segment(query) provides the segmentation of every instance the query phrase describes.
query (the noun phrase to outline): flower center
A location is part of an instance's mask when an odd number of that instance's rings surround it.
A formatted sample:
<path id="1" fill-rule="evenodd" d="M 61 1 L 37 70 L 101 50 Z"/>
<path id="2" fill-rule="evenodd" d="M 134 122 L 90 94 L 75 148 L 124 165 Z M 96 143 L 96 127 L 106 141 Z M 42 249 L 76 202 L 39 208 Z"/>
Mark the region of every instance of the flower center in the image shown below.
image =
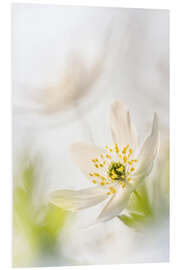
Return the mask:
<path id="1" fill-rule="evenodd" d="M 113 148 L 106 147 L 105 153 L 103 153 L 97 158 L 92 159 L 92 161 L 94 169 L 93 171 L 89 173 L 89 176 L 93 178 L 92 181 L 93 184 L 98 184 L 102 186 L 108 185 L 109 190 L 107 193 L 108 195 L 116 193 L 117 184 L 120 184 L 123 189 L 126 185 L 128 181 L 131 181 L 132 177 L 131 177 L 135 169 L 135 164 L 137 161 L 136 159 L 132 159 L 133 150 L 131 149 L 129 145 L 125 146 L 122 150 L 120 150 L 118 144 L 115 144 Z"/>
<path id="2" fill-rule="evenodd" d="M 109 164 L 108 176 L 113 180 L 120 180 L 124 181 L 126 176 L 126 169 L 124 165 L 120 162 L 111 162 L 110 166 Z"/>

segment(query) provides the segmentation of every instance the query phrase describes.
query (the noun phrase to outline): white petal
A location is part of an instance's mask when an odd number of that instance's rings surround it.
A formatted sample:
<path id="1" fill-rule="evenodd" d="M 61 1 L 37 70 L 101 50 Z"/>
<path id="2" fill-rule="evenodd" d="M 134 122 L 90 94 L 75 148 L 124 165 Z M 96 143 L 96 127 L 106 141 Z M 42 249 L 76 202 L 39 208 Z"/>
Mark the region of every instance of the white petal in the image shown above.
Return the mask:
<path id="1" fill-rule="evenodd" d="M 102 189 L 95 187 L 91 187 L 93 188 L 89 188 L 75 191 L 76 190 L 56 190 L 50 193 L 49 198 L 50 202 L 59 207 L 66 210 L 74 212 L 97 204 L 101 202 L 107 198 L 107 191 L 106 189 Z"/>
<path id="2" fill-rule="evenodd" d="M 97 219 L 97 222 L 103 222 L 113 218 L 114 217 L 120 214 L 123 209 L 126 208 L 130 196 L 132 191 L 133 191 L 133 188 L 127 187 L 123 189 L 120 186 L 118 191 L 117 189 L 117 192 L 108 202 L 100 214 Z"/>
<path id="3" fill-rule="evenodd" d="M 111 105 L 111 125 L 112 135 L 114 143 L 118 143 L 119 144 L 121 148 L 129 144 L 130 144 L 134 151 L 136 149 L 137 143 L 137 134 L 135 126 L 132 123 L 130 118 L 130 114 L 128 111 L 126 106 L 122 101 L 118 100 Z"/>
<path id="4" fill-rule="evenodd" d="M 100 154 L 101 154 L 105 151 L 103 149 L 93 144 L 89 144 L 81 142 L 77 143 L 75 143 L 71 145 L 70 149 L 72 158 L 75 164 L 79 167 L 86 177 L 90 180 L 92 180 L 92 177 L 89 176 L 89 173 L 95 170 L 94 163 L 93 165 L 92 159 L 99 158 Z"/>
<path id="5" fill-rule="evenodd" d="M 138 180 L 138 177 L 142 179 L 150 174 L 151 170 L 152 170 L 154 161 L 157 156 L 159 150 L 160 140 L 160 135 L 159 131 L 158 118 L 156 114 L 154 114 L 154 118 L 152 127 L 152 131 L 150 135 L 148 136 L 143 145 L 137 159 L 138 159 L 138 163 L 139 165 L 136 170 L 134 174 L 134 177 L 137 178 L 137 179 L 136 183 Z"/>

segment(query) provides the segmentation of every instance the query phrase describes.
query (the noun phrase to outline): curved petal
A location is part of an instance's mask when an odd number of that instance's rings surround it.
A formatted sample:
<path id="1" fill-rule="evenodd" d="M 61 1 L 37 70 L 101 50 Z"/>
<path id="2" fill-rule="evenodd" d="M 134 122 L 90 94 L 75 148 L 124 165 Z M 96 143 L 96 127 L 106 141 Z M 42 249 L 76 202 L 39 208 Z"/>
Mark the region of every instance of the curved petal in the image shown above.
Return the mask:
<path id="1" fill-rule="evenodd" d="M 75 164 L 79 167 L 86 177 L 90 180 L 92 180 L 92 179 L 89 175 L 90 172 L 94 171 L 94 165 L 92 161 L 92 159 L 98 158 L 100 155 L 100 154 L 104 153 L 104 149 L 101 148 L 93 144 L 89 144 L 81 142 L 79 142 L 71 145 L 70 150 L 72 158 Z"/>
<path id="2" fill-rule="evenodd" d="M 109 200 L 100 214 L 97 219 L 97 222 L 103 222 L 113 218 L 114 217 L 120 214 L 123 209 L 127 206 L 129 198 L 133 189 L 134 188 L 128 187 L 123 189 L 120 187 L 116 194 Z"/>
<path id="3" fill-rule="evenodd" d="M 158 118 L 156 113 L 155 112 L 154 116 L 151 134 L 147 137 L 142 147 L 137 159 L 138 159 L 139 166 L 137 168 L 133 176 L 134 177 L 136 178 L 135 183 L 139 182 L 138 177 L 139 179 L 141 178 L 142 179 L 148 176 L 152 170 L 154 161 L 158 153 L 160 144 L 160 135 L 159 131 Z"/>
<path id="4" fill-rule="evenodd" d="M 111 127 L 112 135 L 114 143 L 118 143 L 122 149 L 126 145 L 130 144 L 134 151 L 136 149 L 137 143 L 137 134 L 135 126 L 133 125 L 131 121 L 130 114 L 128 111 L 126 105 L 121 101 L 119 100 L 114 102 L 111 106 Z"/>
<path id="5" fill-rule="evenodd" d="M 74 191 L 76 190 L 56 190 L 50 193 L 49 197 L 49 201 L 56 206 L 66 210 L 74 212 L 82 209 L 90 207 L 99 203 L 106 199 L 108 195 L 107 194 L 107 190 L 103 189 L 100 189 L 96 187 L 92 187 L 94 188 L 90 188 Z"/>

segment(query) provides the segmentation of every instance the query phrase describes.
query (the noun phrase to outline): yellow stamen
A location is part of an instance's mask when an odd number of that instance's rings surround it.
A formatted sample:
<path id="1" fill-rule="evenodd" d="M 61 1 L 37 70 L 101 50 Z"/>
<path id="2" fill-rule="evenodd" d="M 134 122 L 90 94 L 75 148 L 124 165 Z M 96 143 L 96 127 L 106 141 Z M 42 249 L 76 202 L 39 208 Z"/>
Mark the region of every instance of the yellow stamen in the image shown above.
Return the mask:
<path id="1" fill-rule="evenodd" d="M 96 180 L 92 180 L 92 183 L 95 184 L 98 182 Z"/>
<path id="2" fill-rule="evenodd" d="M 100 167 L 104 167 L 104 165 L 102 164 L 100 164 Z"/>
<path id="3" fill-rule="evenodd" d="M 111 159 L 111 156 L 108 154 L 106 154 L 106 157 L 110 159 Z"/>
<path id="4" fill-rule="evenodd" d="M 117 144 L 115 144 L 115 150 L 118 155 L 119 152 L 119 148 Z"/>
<path id="5" fill-rule="evenodd" d="M 132 172 L 136 169 L 133 167 L 129 170 Z"/>
<path id="6" fill-rule="evenodd" d="M 107 192 L 107 195 L 110 195 L 111 193 L 112 192 Z"/>
<path id="7" fill-rule="evenodd" d="M 123 160 L 125 164 L 126 163 L 128 159 L 127 156 L 123 156 Z"/>
<path id="8" fill-rule="evenodd" d="M 89 176 L 93 176 L 93 173 L 89 173 Z"/>
<path id="9" fill-rule="evenodd" d="M 100 156 L 103 160 L 104 157 L 102 153 Z"/>
<path id="10" fill-rule="evenodd" d="M 126 185 L 126 184 L 120 181 L 121 182 L 119 182 L 123 189 Z"/>
<path id="11" fill-rule="evenodd" d="M 122 153 L 125 154 L 126 154 L 126 148 L 123 148 Z"/>
<path id="12" fill-rule="evenodd" d="M 121 185 L 123 189 L 124 187 L 125 189 L 126 184 L 124 183 Z"/>
<path id="13" fill-rule="evenodd" d="M 110 187 L 109 189 L 113 194 L 116 193 L 116 189 L 114 187 Z"/>
<path id="14" fill-rule="evenodd" d="M 103 182 L 101 182 L 100 185 L 104 186 L 106 184 Z"/>
<path id="15" fill-rule="evenodd" d="M 93 165 L 97 168 L 99 168 L 99 166 L 97 164 Z"/>
<path id="16" fill-rule="evenodd" d="M 116 170 L 119 172 L 123 172 L 123 166 L 122 166 Z"/>

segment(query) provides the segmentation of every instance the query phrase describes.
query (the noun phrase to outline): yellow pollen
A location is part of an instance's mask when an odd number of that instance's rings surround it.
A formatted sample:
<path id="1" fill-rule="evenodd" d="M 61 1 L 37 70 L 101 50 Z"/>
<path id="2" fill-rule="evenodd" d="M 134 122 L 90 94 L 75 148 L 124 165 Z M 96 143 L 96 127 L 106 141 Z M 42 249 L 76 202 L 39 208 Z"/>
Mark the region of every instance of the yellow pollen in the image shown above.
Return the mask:
<path id="1" fill-rule="evenodd" d="M 99 166 L 97 164 L 93 165 L 97 168 L 99 168 Z"/>
<path id="2" fill-rule="evenodd" d="M 132 172 L 136 169 L 133 167 L 129 170 Z"/>
<path id="3" fill-rule="evenodd" d="M 126 185 L 126 184 L 120 181 L 121 182 L 119 182 L 123 189 Z"/>
<path id="4" fill-rule="evenodd" d="M 110 148 L 109 151 L 112 152 L 113 152 L 113 149 Z"/>
<path id="5" fill-rule="evenodd" d="M 118 155 L 119 152 L 119 148 L 117 144 L 115 144 L 115 150 Z"/>
<path id="6" fill-rule="evenodd" d="M 105 165 L 106 163 L 104 160 L 103 164 Z"/>
<path id="7" fill-rule="evenodd" d="M 112 177 L 114 179 L 118 177 L 118 176 L 113 170 L 112 173 L 113 174 Z"/>
<path id="8" fill-rule="evenodd" d="M 119 172 L 123 172 L 123 166 L 122 166 L 116 170 Z"/>
<path id="9" fill-rule="evenodd" d="M 129 154 L 132 154 L 133 152 L 132 148 L 129 149 Z"/>
<path id="10" fill-rule="evenodd" d="M 120 177 L 123 179 L 125 179 L 125 176 L 123 175 Z"/>
<path id="11" fill-rule="evenodd" d="M 95 159 L 91 159 L 93 160 L 91 161 L 95 163 L 97 161 Z"/>
<path id="12" fill-rule="evenodd" d="M 126 154 L 127 150 L 129 146 L 129 143 L 127 146 L 123 148 L 122 153 L 125 154 Z"/>
<path id="13" fill-rule="evenodd" d="M 119 155 L 120 160 L 122 157 L 122 155 Z"/>
<path id="14" fill-rule="evenodd" d="M 131 163 L 136 162 L 138 161 L 136 160 L 131 160 Z"/>
<path id="15" fill-rule="evenodd" d="M 113 194 L 116 193 L 116 189 L 114 187 L 110 187 L 109 189 Z"/>
<path id="16" fill-rule="evenodd" d="M 103 182 L 101 182 L 100 185 L 104 186 L 106 184 Z"/>
<path id="17" fill-rule="evenodd" d="M 130 179 L 132 178 L 128 177 L 128 181 L 132 180 Z"/>
<path id="18" fill-rule="evenodd" d="M 133 160 L 132 160 L 127 163 L 130 165 L 132 165 Z"/>
<path id="19" fill-rule="evenodd" d="M 104 167 L 104 165 L 102 164 L 100 164 L 100 167 Z"/>
<path id="20" fill-rule="evenodd" d="M 92 180 L 92 183 L 95 184 L 98 182 L 96 180 Z"/>
<path id="21" fill-rule="evenodd" d="M 97 173 L 93 173 L 95 174 L 93 175 L 98 177 L 100 175 Z"/>
<path id="22" fill-rule="evenodd" d="M 105 178 L 102 176 L 99 177 L 104 181 L 105 181 Z"/>
<path id="23" fill-rule="evenodd" d="M 125 147 L 122 151 L 123 154 L 126 154 L 126 149 Z"/>
<path id="24" fill-rule="evenodd" d="M 108 145 L 107 144 L 105 148 L 108 149 Z"/>
<path id="25" fill-rule="evenodd" d="M 93 176 L 93 173 L 89 173 L 89 176 Z"/>
<path id="26" fill-rule="evenodd" d="M 128 159 L 127 158 L 126 156 L 123 156 L 123 160 L 125 164 L 126 163 Z"/>
<path id="27" fill-rule="evenodd" d="M 112 192 L 107 192 L 107 195 L 110 195 L 111 193 Z"/>
<path id="28" fill-rule="evenodd" d="M 96 158 L 95 161 L 98 162 L 100 161 Z"/>
<path id="29" fill-rule="evenodd" d="M 111 159 L 111 156 L 107 154 L 106 153 L 106 157 L 110 159 Z"/>
<path id="30" fill-rule="evenodd" d="M 101 159 L 103 159 L 104 158 L 103 154 L 100 155 Z"/>

